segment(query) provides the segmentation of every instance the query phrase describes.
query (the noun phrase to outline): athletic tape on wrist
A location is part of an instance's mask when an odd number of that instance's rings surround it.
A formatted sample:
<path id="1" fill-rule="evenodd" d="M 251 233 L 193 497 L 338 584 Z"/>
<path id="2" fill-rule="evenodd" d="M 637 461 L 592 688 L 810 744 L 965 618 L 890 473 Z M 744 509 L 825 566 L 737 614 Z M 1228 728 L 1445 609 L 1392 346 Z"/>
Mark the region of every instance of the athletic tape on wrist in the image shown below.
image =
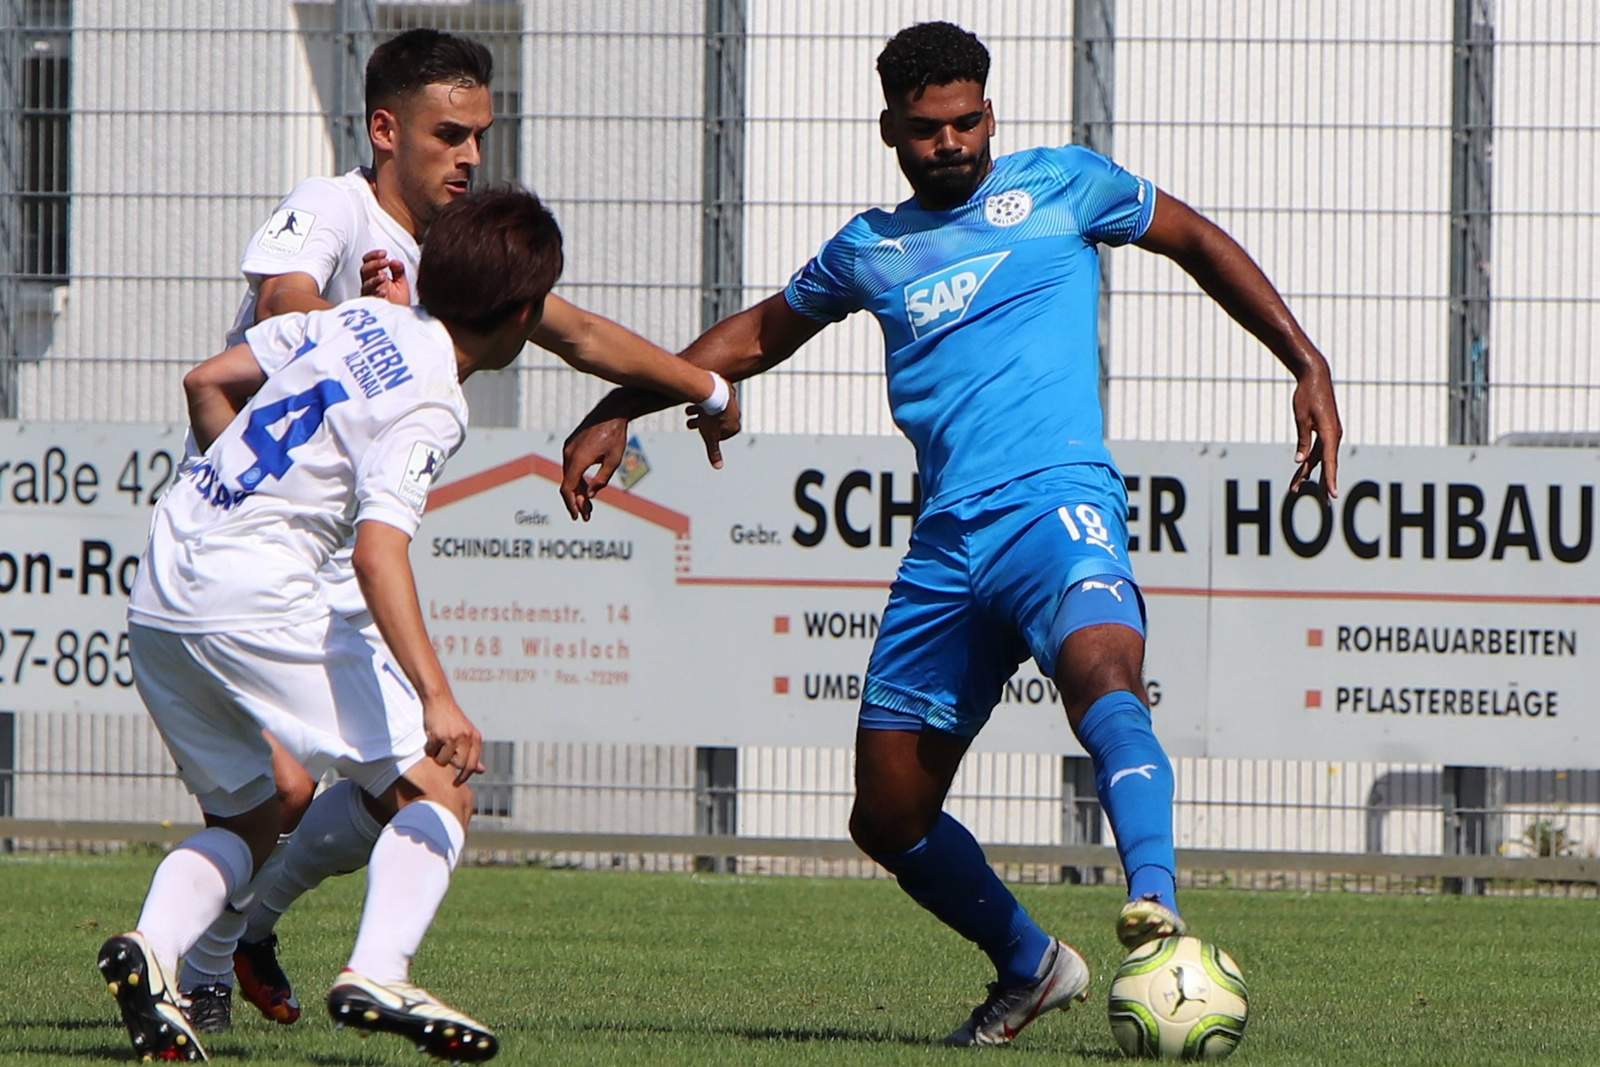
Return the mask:
<path id="1" fill-rule="evenodd" d="M 703 413 L 713 416 L 720 415 L 727 407 L 730 400 L 731 390 L 727 381 L 720 375 L 715 372 L 707 372 L 711 374 L 713 381 L 713 390 L 709 397 L 702 401 L 697 405 Z"/>

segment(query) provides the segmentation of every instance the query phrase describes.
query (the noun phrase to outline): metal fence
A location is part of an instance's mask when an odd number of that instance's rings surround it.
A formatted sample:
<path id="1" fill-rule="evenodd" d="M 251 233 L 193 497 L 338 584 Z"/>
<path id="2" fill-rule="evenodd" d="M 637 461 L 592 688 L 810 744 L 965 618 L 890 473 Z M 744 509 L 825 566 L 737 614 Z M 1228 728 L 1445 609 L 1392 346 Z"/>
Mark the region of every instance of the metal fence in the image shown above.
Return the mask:
<path id="1" fill-rule="evenodd" d="M 294 181 L 364 160 L 359 70 L 375 42 L 406 26 L 433 25 L 479 37 L 496 55 L 496 122 L 483 170 L 536 187 L 559 213 L 569 244 L 562 294 L 675 347 L 724 314 L 773 292 L 852 212 L 906 195 L 892 155 L 876 141 L 875 53 L 898 27 L 935 16 L 975 29 L 991 48 L 999 151 L 1075 139 L 1106 151 L 1220 221 L 1259 258 L 1336 368 L 1350 442 L 1375 445 L 1600 440 L 1600 362 L 1587 341 L 1596 334 L 1596 167 L 1600 149 L 1600 7 L 1584 0 L 1360 0 L 1332 6 L 1220 0 L 1149 4 L 1103 0 L 644 0 L 628 4 L 501 0 L 0 0 L 0 418 L 103 420 L 179 419 L 181 370 L 215 349 L 242 294 L 236 257 L 250 231 Z M 1512 772 L 1434 766 L 1184 760 L 1179 770 L 1180 846 L 1251 884 L 1421 886 L 1567 887 L 1592 874 L 1600 832 L 1600 777 L 1589 771 Z M 851 794 L 848 751 L 529 745 L 503 751 L 483 826 L 543 835 L 541 854 L 583 863 L 687 863 L 711 833 L 738 833 L 747 869 L 868 871 L 840 839 Z M 1271 359 L 1165 260 L 1126 250 L 1109 254 L 1102 329 L 1109 428 L 1122 439 L 1288 440 L 1288 381 Z M 65 712 L 0 717 L 0 817 L 181 821 L 193 815 L 145 722 Z M 1104 827 L 1080 768 L 1053 757 L 975 754 L 951 801 L 1018 877 L 1106 877 Z M 746 426 L 759 432 L 891 433 L 876 331 L 858 315 L 746 390 Z M 514 380 L 477 386 L 474 422 L 565 430 L 603 387 L 530 350 Z"/>

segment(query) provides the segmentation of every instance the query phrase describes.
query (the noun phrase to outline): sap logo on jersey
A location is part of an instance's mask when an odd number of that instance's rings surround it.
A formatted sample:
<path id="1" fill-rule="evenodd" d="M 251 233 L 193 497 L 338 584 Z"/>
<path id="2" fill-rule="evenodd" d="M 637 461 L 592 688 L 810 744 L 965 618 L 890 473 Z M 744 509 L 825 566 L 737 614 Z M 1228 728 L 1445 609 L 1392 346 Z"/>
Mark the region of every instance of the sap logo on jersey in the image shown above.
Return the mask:
<path id="1" fill-rule="evenodd" d="M 999 264 L 1010 254 L 1008 250 L 965 260 L 910 283 L 904 290 L 906 313 L 915 338 L 920 339 L 925 335 L 954 324 L 962 319 L 979 291 Z"/>

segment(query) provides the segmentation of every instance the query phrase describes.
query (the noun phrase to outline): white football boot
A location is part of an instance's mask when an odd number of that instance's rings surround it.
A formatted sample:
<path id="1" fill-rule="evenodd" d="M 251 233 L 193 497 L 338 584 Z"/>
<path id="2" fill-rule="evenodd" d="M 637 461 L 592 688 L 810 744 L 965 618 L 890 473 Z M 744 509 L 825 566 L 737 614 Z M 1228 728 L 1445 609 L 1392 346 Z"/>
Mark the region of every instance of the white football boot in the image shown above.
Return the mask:
<path id="1" fill-rule="evenodd" d="M 418 1050 L 438 1058 L 458 1062 L 479 1062 L 491 1059 L 498 1051 L 497 1038 L 487 1027 L 468 1016 L 445 1005 L 424 989 L 407 983 L 379 983 L 346 968 L 327 996 L 328 1010 L 335 1024 L 353 1027 L 361 1031 L 394 1033 L 414 1042 Z"/>
<path id="2" fill-rule="evenodd" d="M 176 985 L 166 974 L 142 934 L 135 931 L 111 937 L 101 946 L 97 964 L 111 994 L 115 997 L 134 1050 L 143 1060 L 205 1061 L 209 1059 L 193 1026 L 185 1015 Z"/>
<path id="3" fill-rule="evenodd" d="M 1068 1009 L 1073 1001 L 1081 1003 L 1089 999 L 1090 973 L 1086 960 L 1071 946 L 1055 939 L 1041 963 L 1040 975 L 1033 983 L 1023 986 L 1003 987 L 997 982 L 989 984 L 987 998 L 974 1009 L 967 1021 L 949 1035 L 943 1043 L 949 1046 L 990 1046 L 1007 1044 L 1030 1023 L 1048 1011 Z"/>
<path id="4" fill-rule="evenodd" d="M 1120 911 L 1116 926 L 1117 937 L 1122 944 L 1130 950 L 1150 941 L 1173 936 L 1184 936 L 1188 930 L 1186 922 L 1177 914 L 1160 903 L 1155 897 L 1149 896 L 1127 902 Z"/>

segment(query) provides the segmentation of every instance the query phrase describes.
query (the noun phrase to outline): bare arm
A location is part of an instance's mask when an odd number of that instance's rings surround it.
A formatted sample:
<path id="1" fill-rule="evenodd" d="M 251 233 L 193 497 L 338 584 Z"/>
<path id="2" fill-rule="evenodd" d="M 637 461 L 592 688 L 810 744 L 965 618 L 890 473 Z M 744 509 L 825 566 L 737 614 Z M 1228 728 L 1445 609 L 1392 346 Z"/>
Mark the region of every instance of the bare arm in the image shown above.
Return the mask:
<path id="1" fill-rule="evenodd" d="M 471 775 L 482 772 L 482 736 L 456 702 L 443 669 L 432 646 L 422 616 L 409 557 L 410 537 L 402 530 L 379 521 L 369 520 L 358 523 L 352 561 L 357 580 L 386 645 L 422 703 L 428 755 L 439 765 L 456 767 L 456 784 L 464 783 Z"/>
<path id="2" fill-rule="evenodd" d="M 207 360 L 189 371 L 183 380 L 192 429 L 197 446 L 204 452 L 268 378 L 247 345 L 240 343 Z M 314 278 L 307 274 L 295 272 L 266 277 L 257 289 L 256 322 L 291 312 L 303 312 L 333 307 L 322 296 Z"/>
<path id="3" fill-rule="evenodd" d="M 318 282 L 310 275 L 298 271 L 264 278 L 257 289 L 256 322 L 289 312 L 307 312 L 329 308 L 335 305 L 323 298 Z"/>
<path id="4" fill-rule="evenodd" d="M 663 406 L 678 401 L 693 403 L 706 399 L 712 391 L 711 376 L 619 324 L 552 295 L 547 298 L 542 318 L 531 341 L 551 352 L 576 369 L 620 385 L 663 394 Z"/>
<path id="5" fill-rule="evenodd" d="M 1178 199 L 1160 191 L 1150 226 L 1137 243 L 1141 248 L 1167 256 L 1185 270 L 1230 316 L 1270 349 L 1298 381 L 1293 406 L 1298 435 L 1295 460 L 1299 466 L 1290 488 L 1297 491 L 1319 463 L 1324 467 L 1324 484 L 1329 496 L 1337 496 L 1337 454 L 1342 431 L 1327 361 L 1301 328 L 1275 287 L 1240 245 L 1222 229 Z"/>
<path id="6" fill-rule="evenodd" d="M 207 360 L 190 370 L 183 379 L 192 430 L 199 450 L 205 452 L 266 380 L 266 375 L 247 344 L 238 344 Z"/>
<path id="7" fill-rule="evenodd" d="M 795 313 L 781 292 L 714 325 L 680 353 L 684 362 L 718 372 L 730 381 L 740 381 L 766 371 L 788 359 L 827 324 Z M 671 399 L 641 390 L 625 388 L 613 391 L 600 401 L 584 422 L 613 418 L 631 419 L 670 406 Z"/>
<path id="8" fill-rule="evenodd" d="M 765 371 L 783 362 L 826 325 L 794 312 L 781 292 L 716 324 L 682 352 L 682 360 L 688 364 L 716 371 L 730 381 L 740 381 Z M 636 388 L 620 388 L 603 398 L 568 438 L 563 451 L 564 470 L 560 493 L 572 518 L 589 518 L 594 496 L 606 486 L 621 460 L 626 442 L 628 420 L 670 406 L 671 398 Z M 689 424 L 706 435 L 707 430 L 696 417 Z M 720 456 L 708 442 L 714 465 L 720 463 Z M 592 479 L 586 473 L 598 464 L 599 470 Z M 725 427 L 721 436 L 732 436 Z"/>

